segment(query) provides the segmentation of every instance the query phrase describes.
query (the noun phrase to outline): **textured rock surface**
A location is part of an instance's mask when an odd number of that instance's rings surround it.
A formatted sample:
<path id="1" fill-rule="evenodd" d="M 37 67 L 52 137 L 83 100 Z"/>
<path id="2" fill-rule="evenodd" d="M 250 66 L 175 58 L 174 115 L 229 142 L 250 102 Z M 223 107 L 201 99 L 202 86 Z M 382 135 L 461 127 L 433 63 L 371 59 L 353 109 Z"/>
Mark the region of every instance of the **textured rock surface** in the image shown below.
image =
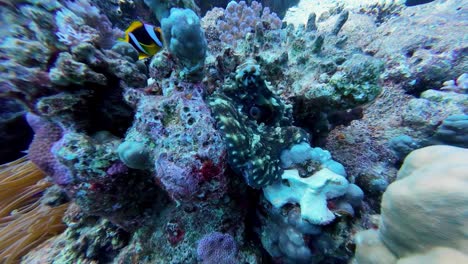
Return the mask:
<path id="1" fill-rule="evenodd" d="M 376 254 L 384 254 L 384 249 L 376 243 L 364 240 L 371 240 L 380 239 L 388 250 L 400 259 L 397 263 L 410 263 L 427 258 L 431 255 L 445 261 L 452 255 L 462 259 L 468 244 L 466 237 L 468 208 L 466 204 L 467 196 L 465 191 L 468 175 L 467 165 L 468 149 L 440 145 L 423 148 L 413 151 L 406 159 L 398 174 L 398 179 L 390 185 L 384 194 L 382 202 L 382 212 L 378 236 L 361 234 L 357 236 L 358 249 L 357 258 L 359 263 L 368 263 L 367 256 L 372 257 Z M 364 250 L 368 244 L 376 244 L 371 248 L 381 251 L 365 255 L 359 250 Z M 439 247 L 444 247 L 450 250 L 438 250 Z M 416 256 L 427 254 L 427 256 Z"/>

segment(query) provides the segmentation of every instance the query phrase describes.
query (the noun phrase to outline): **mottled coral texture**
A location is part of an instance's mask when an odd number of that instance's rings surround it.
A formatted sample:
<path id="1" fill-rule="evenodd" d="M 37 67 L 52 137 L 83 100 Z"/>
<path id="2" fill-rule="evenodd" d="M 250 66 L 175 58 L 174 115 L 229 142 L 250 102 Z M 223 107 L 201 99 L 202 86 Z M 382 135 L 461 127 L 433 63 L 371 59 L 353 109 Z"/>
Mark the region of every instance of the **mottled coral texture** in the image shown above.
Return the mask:
<path id="1" fill-rule="evenodd" d="M 219 39 L 223 42 L 232 45 L 236 45 L 237 40 L 245 38 L 246 34 L 255 31 L 257 26 L 262 29 L 279 29 L 282 23 L 278 16 L 274 13 L 272 13 L 268 7 L 263 8 L 259 2 L 253 1 L 249 7 L 245 1 L 236 2 L 231 0 L 228 4 L 224 12 L 224 16 L 217 21 L 217 26 L 220 33 Z"/>
<path id="2" fill-rule="evenodd" d="M 131 110 L 123 104 L 121 94 L 124 87 L 140 87 L 145 85 L 146 76 L 141 63 L 110 50 L 120 30 L 114 30 L 109 21 L 91 2 L 84 0 L 71 2 L 56 2 L 52 7 L 43 3 L 36 5 L 35 1 L 27 1 L 16 11 L 2 8 L 2 23 L 14 22 L 15 26 L 7 32 L 2 32 L 1 52 L 2 58 L 0 65 L 3 70 L 0 77 L 5 80 L 2 84 L 1 95 L 18 99 L 29 111 L 53 121 L 64 128 L 95 130 L 105 129 L 120 133 L 131 119 Z"/>
<path id="3" fill-rule="evenodd" d="M 52 149 L 55 143 L 61 139 L 63 133 L 61 128 L 54 124 L 42 119 L 39 117 L 28 113 L 27 118 L 29 125 L 34 129 L 34 137 L 28 149 L 28 153 L 30 160 L 49 176 L 53 177 L 56 183 L 62 185 L 66 185 L 70 183 L 71 179 L 70 173 L 63 164 L 58 161 L 52 152 Z"/>
<path id="4" fill-rule="evenodd" d="M 238 263 L 236 257 L 238 249 L 236 243 L 234 239 L 231 235 L 216 232 L 205 235 L 198 243 L 197 250 L 198 257 L 203 264 L 231 264 Z"/>
<path id="5" fill-rule="evenodd" d="M 146 147 L 151 161 L 150 168 L 154 169 L 155 178 L 169 194 L 173 199 L 189 201 L 195 198 L 196 194 L 203 194 L 218 197 L 223 196 L 226 186 L 224 171 L 225 165 L 225 148 L 219 133 L 215 130 L 213 117 L 203 99 L 204 87 L 199 85 L 186 82 L 177 82 L 176 86 L 173 78 L 166 80 L 162 83 L 163 95 L 145 95 L 138 92 L 137 116 L 132 127 L 128 130 L 125 142 L 135 142 Z"/>

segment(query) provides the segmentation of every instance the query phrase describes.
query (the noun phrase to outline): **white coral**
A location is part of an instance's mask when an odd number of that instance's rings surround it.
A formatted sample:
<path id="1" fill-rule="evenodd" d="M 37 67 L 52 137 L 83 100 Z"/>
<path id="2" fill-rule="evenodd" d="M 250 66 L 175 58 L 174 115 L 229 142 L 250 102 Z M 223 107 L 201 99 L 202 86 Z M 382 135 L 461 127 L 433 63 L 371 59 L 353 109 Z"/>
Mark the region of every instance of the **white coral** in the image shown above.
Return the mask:
<path id="1" fill-rule="evenodd" d="M 264 188 L 263 190 L 266 199 L 271 202 L 274 207 L 279 208 L 288 203 L 298 203 L 300 206 L 302 219 L 309 221 L 311 224 L 326 225 L 335 219 L 334 213 L 327 208 L 327 199 L 335 198 L 344 195 L 347 191 L 349 184 L 346 178 L 326 168 L 324 168 L 311 176 L 306 178 L 300 177 L 297 170 L 285 170 L 282 176 L 282 181 Z"/>

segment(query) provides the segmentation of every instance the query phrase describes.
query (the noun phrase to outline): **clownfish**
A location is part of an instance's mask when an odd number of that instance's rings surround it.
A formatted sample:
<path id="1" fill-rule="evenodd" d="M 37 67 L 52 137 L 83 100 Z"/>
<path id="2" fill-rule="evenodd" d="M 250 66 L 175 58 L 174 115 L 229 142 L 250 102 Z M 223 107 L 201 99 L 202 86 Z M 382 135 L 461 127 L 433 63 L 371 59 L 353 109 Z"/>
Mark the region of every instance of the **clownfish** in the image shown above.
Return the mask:
<path id="1" fill-rule="evenodd" d="M 147 58 L 152 56 L 159 52 L 163 47 L 162 31 L 160 27 L 152 26 L 154 25 L 145 24 L 139 21 L 133 21 L 130 25 L 125 32 L 125 37 L 118 40 L 128 42 L 138 51 L 139 55 L 139 59 Z"/>

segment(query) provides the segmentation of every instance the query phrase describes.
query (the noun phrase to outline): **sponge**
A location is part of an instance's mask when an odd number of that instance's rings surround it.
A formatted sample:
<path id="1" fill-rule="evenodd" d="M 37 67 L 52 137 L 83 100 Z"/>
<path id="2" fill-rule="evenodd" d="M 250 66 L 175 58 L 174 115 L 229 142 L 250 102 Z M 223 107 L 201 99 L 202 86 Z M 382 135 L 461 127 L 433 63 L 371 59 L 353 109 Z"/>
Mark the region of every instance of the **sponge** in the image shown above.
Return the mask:
<path id="1" fill-rule="evenodd" d="M 188 9 L 172 8 L 169 17 L 162 19 L 161 24 L 165 41 L 170 52 L 176 57 L 183 68 L 181 74 L 191 80 L 201 80 L 206 55 L 207 43 L 203 30 L 201 29 L 200 20 L 198 16 L 192 10 Z"/>

